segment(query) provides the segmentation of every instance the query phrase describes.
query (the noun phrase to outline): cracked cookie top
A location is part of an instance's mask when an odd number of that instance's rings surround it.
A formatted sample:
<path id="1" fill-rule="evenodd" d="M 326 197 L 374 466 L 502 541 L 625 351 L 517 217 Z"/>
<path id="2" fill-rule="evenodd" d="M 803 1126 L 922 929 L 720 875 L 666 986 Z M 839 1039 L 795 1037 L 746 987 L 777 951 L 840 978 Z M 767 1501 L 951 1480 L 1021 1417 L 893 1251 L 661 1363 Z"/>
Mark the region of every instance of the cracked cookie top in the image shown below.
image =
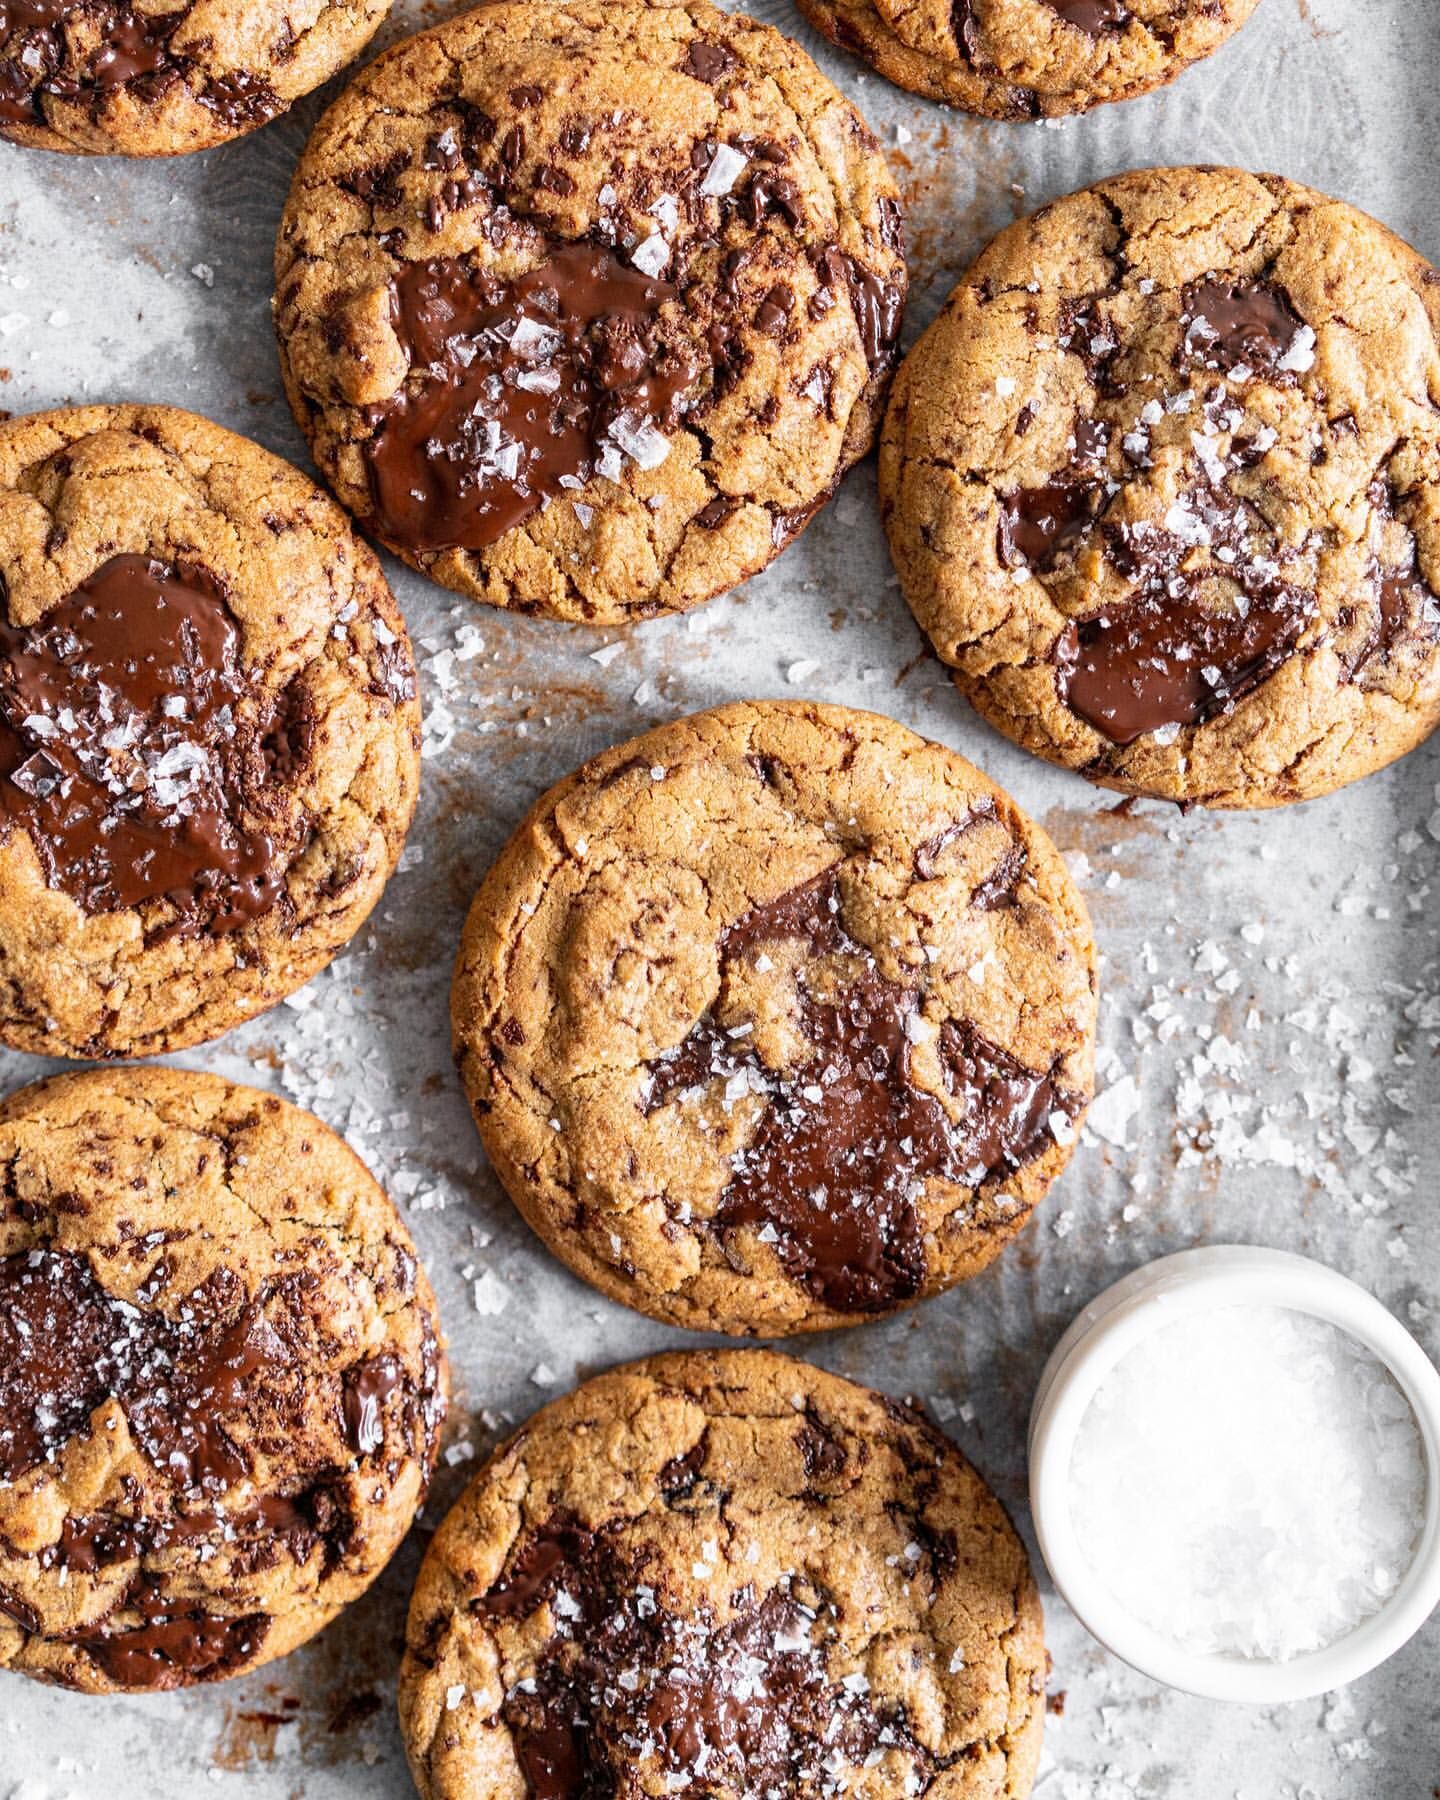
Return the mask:
<path id="1" fill-rule="evenodd" d="M 664 726 L 598 757 L 540 799 L 480 889 L 465 929 L 452 998 L 459 1069 L 493 1164 L 522 1213 L 558 1256 L 605 1293 L 664 1320 L 690 1327 L 767 1335 L 818 1329 L 880 1315 L 974 1274 L 1012 1237 L 1065 1162 L 1092 1087 L 1094 960 L 1086 911 L 1051 843 L 1002 792 L 958 755 L 876 715 L 808 703 L 736 704 Z"/>
<path id="2" fill-rule="evenodd" d="M 228 1677 L 284 1654 L 311 1636 L 370 1583 L 401 1541 L 426 1491 L 444 1410 L 445 1373 L 432 1292 L 394 1208 L 358 1159 L 315 1118 L 274 1097 L 200 1074 L 153 1068 L 66 1076 L 21 1091 L 0 1110 L 0 1668 L 94 1692 L 164 1689 Z"/>
<path id="3" fill-rule="evenodd" d="M 304 984 L 360 927 L 398 859 L 417 792 L 419 718 L 413 662 L 403 623 L 374 555 L 312 482 L 256 445 L 175 409 L 104 405 L 15 418 L 0 427 L 0 1041 L 37 1053 L 93 1057 L 149 1054 L 209 1039 Z"/>
<path id="4" fill-rule="evenodd" d="M 178 154 L 214 146 L 261 126 L 327 80 L 362 50 L 388 11 L 390 0 L 249 0 L 241 7 L 228 0 L 0 0 L 0 137 L 52 151 L 147 156 Z"/>
<path id="5" fill-rule="evenodd" d="M 1440 722 L 1440 278 L 1414 251 L 1354 209 L 1278 178 L 1220 169 L 1166 169 L 1126 175 L 1064 198 L 1003 232 L 972 267 L 899 375 L 880 454 L 881 495 L 893 556 L 913 612 L 964 693 L 988 720 L 1030 750 L 1122 791 L 1216 806 L 1261 807 L 1317 796 L 1393 761 Z"/>
<path id="6" fill-rule="evenodd" d="M 396 46 L 362 75 L 321 120 L 298 169 L 278 238 L 276 319 L 286 384 L 296 415 L 337 495 L 373 536 L 443 585 L 495 605 L 575 620 L 614 622 L 692 606 L 756 574 L 796 535 L 873 440 L 892 360 L 906 283 L 897 192 L 870 129 L 800 50 L 767 26 L 691 4 L 489 5 Z"/>
<path id="7" fill-rule="evenodd" d="M 777 1794 L 798 1800 L 931 1794 L 938 1800 L 1024 1800 L 1034 1780 L 1043 1722 L 1046 1661 L 1040 1606 L 1024 1550 L 998 1502 L 956 1448 L 916 1412 L 832 1375 L 767 1351 L 660 1355 L 591 1380 L 532 1419 L 471 1483 L 437 1532 L 416 1582 L 401 1678 L 401 1726 L 423 1800 L 475 1800 L 505 1792 L 540 1800 Z"/>
<path id="8" fill-rule="evenodd" d="M 1211 54 L 1249 18 L 1259 0 L 797 0 L 800 11 L 835 43 L 862 56 L 889 80 L 914 92 L 998 119 L 1023 120 L 1079 113 L 1103 103 L 1133 98 L 1175 79 L 1190 64 Z"/>

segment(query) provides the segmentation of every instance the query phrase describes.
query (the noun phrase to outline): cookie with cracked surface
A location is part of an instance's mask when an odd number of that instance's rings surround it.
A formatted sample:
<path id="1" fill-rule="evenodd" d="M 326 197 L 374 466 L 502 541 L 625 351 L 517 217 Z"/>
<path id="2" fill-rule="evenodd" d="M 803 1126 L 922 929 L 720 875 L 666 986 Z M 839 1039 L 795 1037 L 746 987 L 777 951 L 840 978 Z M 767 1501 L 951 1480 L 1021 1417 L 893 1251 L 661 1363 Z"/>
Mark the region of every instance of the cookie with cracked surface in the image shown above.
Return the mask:
<path id="1" fill-rule="evenodd" d="M 161 1690 L 245 1673 L 305 1642 L 369 1585 L 409 1530 L 434 1464 L 447 1387 L 433 1294 L 392 1204 L 353 1153 L 315 1118 L 277 1098 L 206 1075 L 153 1068 L 68 1075 L 20 1091 L 0 1109 L 0 1668 L 90 1692 Z"/>
<path id="2" fill-rule="evenodd" d="M 757 573 L 797 534 L 873 440 L 890 371 L 906 283 L 897 192 L 873 134 L 803 53 L 771 28 L 691 0 L 684 4 L 492 4 L 398 45 L 363 74 L 321 120 L 299 166 L 278 238 L 276 318 L 287 393 L 319 464 L 341 500 L 382 543 L 442 584 L 486 603 L 560 618 L 612 623 L 693 606 Z"/>
<path id="3" fill-rule="evenodd" d="M 428 1551 L 412 1598 L 400 1692 L 402 1731 L 423 1800 L 486 1800 L 499 1793 L 572 1800 L 584 1794 L 826 1797 L 928 1794 L 939 1800 L 1022 1800 L 1032 1787 L 1042 1737 L 1046 1664 L 1041 1607 L 1023 1547 L 998 1502 L 959 1451 L 919 1414 L 847 1381 L 769 1351 L 661 1355 L 597 1377 L 535 1416 L 481 1471 L 443 1522 Z"/>
<path id="4" fill-rule="evenodd" d="M 1317 796 L 1392 762 L 1440 723 L 1440 355 L 1440 276 L 1411 249 L 1353 208 L 1274 176 L 1194 167 L 1141 171 L 1064 198 L 1003 232 L 972 267 L 899 375 L 880 454 L 881 498 L 894 560 L 913 612 L 964 693 L 990 722 L 1030 750 L 1124 792 L 1224 807 L 1266 807 Z"/>
<path id="5" fill-rule="evenodd" d="M 861 56 L 888 80 L 913 92 L 995 119 L 1023 120 L 1082 113 L 1100 104 L 1131 99 L 1173 81 L 1190 65 L 1209 56 L 1248 20 L 1259 0 L 923 0 L 795 0 L 804 17 L 836 44 Z"/>
<path id="6" fill-rule="evenodd" d="M 98 1058 L 146 1055 L 210 1039 L 305 984 L 360 928 L 398 860 L 418 789 L 419 716 L 411 646 L 377 559 L 316 485 L 265 450 L 194 415 L 164 407 L 96 406 L 18 417 L 0 426 L 0 1042 L 34 1053 Z"/>
<path id="7" fill-rule="evenodd" d="M 483 884 L 465 927 L 451 1003 L 461 1077 L 493 1164 L 522 1214 L 557 1255 L 605 1294 L 685 1327 L 773 1335 L 849 1324 L 944 1290 L 986 1265 L 1018 1230 L 1064 1163 L 1091 1091 L 1096 976 L 1087 912 L 1050 840 L 991 781 L 956 754 L 876 715 L 811 703 L 739 703 L 663 726 L 596 758 L 540 799 Z"/>
<path id="8" fill-rule="evenodd" d="M 76 153 L 166 156 L 205 149 L 244 135 L 279 115 L 358 55 L 386 15 L 391 0 L 249 0 L 241 7 L 228 0 L 0 0 L 0 137 L 35 148 Z"/>

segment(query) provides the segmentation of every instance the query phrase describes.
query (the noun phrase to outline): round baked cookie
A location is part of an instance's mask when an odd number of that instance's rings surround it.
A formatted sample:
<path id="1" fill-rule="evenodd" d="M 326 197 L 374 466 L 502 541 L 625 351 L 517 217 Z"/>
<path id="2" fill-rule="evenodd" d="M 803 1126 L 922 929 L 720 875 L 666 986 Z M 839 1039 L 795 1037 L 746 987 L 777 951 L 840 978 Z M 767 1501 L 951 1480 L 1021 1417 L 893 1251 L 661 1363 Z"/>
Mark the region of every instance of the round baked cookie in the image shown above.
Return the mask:
<path id="1" fill-rule="evenodd" d="M 0 1668 L 92 1692 L 173 1688 L 248 1672 L 305 1642 L 369 1585 L 396 1550 L 423 1498 L 436 1454 L 447 1389 L 433 1295 L 397 1213 L 359 1159 L 315 1118 L 276 1098 L 205 1075 L 150 1068 L 71 1075 L 21 1090 L 0 1109 Z"/>
<path id="2" fill-rule="evenodd" d="M 243 135 L 274 118 L 357 56 L 386 15 L 389 0 L 183 0 L 0 0 L 0 138 L 51 151 L 157 157 L 201 150 Z"/>
<path id="3" fill-rule="evenodd" d="M 654 1357 L 591 1380 L 532 1419 L 473 1480 L 431 1542 L 412 1599 L 400 1688 L 402 1730 L 422 1800 L 488 1800 L 499 1794 L 561 1800 L 592 1794 L 880 1800 L 924 1793 L 936 1800 L 1024 1800 L 1034 1780 L 1042 1736 L 1047 1662 L 1040 1604 L 1024 1549 L 1000 1505 L 958 1450 L 914 1410 L 774 1352 L 731 1351 Z"/>
<path id="4" fill-rule="evenodd" d="M 991 118 L 1021 120 L 1081 113 L 1103 103 L 1131 99 L 1170 82 L 1193 63 L 1210 55 L 1249 18 L 1259 0 L 920 0 L 796 0 L 802 14 L 837 45 L 859 54 L 887 79 L 908 90 Z"/>
<path id="5" fill-rule="evenodd" d="M 360 928 L 398 860 L 418 789 L 419 716 L 411 646 L 377 559 L 313 482 L 260 447 L 193 415 L 163 407 L 97 406 L 18 417 L 0 427 L 0 1042 L 35 1053 L 93 1058 L 152 1054 L 209 1039 L 306 983 Z"/>
<path id="6" fill-rule="evenodd" d="M 1230 808 L 1277 805 L 1322 794 L 1393 761 L 1440 722 L 1440 357 L 1440 278 L 1414 251 L 1354 209 L 1276 177 L 1194 167 L 1130 173 L 1063 199 L 1001 233 L 970 270 L 900 373 L 881 448 L 880 491 L 894 560 L 916 618 L 976 709 L 1025 748 L 1125 792 Z"/>
<path id="7" fill-rule="evenodd" d="M 887 1313 L 975 1274 L 1015 1234 L 1066 1161 L 1091 1091 L 1096 973 L 1087 912 L 1052 844 L 1001 790 L 957 754 L 877 715 L 810 703 L 739 703 L 663 726 L 597 757 L 538 801 L 481 887 L 464 930 L 451 1003 L 458 1065 L 491 1161 L 523 1215 L 561 1260 L 609 1296 L 679 1326 L 766 1335 L 821 1329 Z"/>
<path id="8" fill-rule="evenodd" d="M 692 0 L 685 4 L 491 4 L 424 33 L 381 56 L 325 115 L 302 157 L 278 237 L 276 319 L 287 392 L 319 465 L 342 501 L 385 546 L 447 587 L 497 606 L 607 624 L 695 605 L 757 573 L 800 531 L 874 439 L 893 358 L 906 282 L 897 191 L 873 134 L 800 49 L 770 28 Z"/>

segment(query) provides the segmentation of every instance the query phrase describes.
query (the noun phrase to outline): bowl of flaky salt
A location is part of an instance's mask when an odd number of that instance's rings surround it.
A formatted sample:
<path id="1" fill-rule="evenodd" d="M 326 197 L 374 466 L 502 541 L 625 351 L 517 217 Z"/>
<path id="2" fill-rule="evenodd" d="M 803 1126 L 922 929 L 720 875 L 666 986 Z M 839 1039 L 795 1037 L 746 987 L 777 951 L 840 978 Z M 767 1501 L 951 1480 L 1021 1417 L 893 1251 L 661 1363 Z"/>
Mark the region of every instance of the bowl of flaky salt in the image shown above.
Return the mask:
<path id="1" fill-rule="evenodd" d="M 1252 1246 L 1223 1246 L 1184 1251 L 1139 1269 L 1089 1303 L 1060 1339 L 1041 1377 L 1030 1426 L 1030 1496 L 1037 1537 L 1054 1585 L 1085 1626 L 1116 1655 L 1165 1685 L 1214 1699 L 1270 1704 L 1321 1694 L 1358 1678 L 1401 1649 L 1440 1601 L 1440 1376 L 1418 1343 L 1373 1296 L 1333 1270 L 1302 1257 Z"/>

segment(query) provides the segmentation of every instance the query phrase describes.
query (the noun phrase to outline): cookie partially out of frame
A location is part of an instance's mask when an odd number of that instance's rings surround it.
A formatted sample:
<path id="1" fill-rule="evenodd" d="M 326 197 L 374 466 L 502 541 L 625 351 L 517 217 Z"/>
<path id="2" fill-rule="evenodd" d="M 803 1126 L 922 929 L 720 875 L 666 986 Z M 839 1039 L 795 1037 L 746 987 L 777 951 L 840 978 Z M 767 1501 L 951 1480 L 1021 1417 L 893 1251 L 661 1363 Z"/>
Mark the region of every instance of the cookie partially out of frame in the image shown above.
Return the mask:
<path id="1" fill-rule="evenodd" d="M 314 483 L 261 447 L 191 414 L 165 407 L 89 406 L 0 422 L 0 1041 L 34 1053 L 91 1058 L 146 1055 L 210 1039 L 305 984 L 361 926 L 398 860 L 418 789 L 419 716 L 411 646 L 376 557 Z"/>
<path id="2" fill-rule="evenodd" d="M 160 157 L 205 149 L 243 135 L 279 115 L 358 55 L 389 11 L 388 0 L 160 0 L 0 0 L 0 138 L 51 151 Z"/>
<path id="3" fill-rule="evenodd" d="M 534 1417 L 473 1481 L 433 1538 L 412 1599 L 400 1693 L 402 1730 L 422 1800 L 576 1800 L 594 1794 L 880 1800 L 913 1793 L 945 1800 L 1024 1800 L 1034 1780 L 1043 1726 L 1046 1661 L 1040 1605 L 1023 1548 L 999 1504 L 955 1447 L 909 1408 L 774 1352 L 732 1351 L 657 1357 L 596 1378 Z"/>
<path id="4" fill-rule="evenodd" d="M 315 1118 L 274 1097 L 209 1076 L 154 1068 L 71 1075 L 22 1090 L 0 1112 L 0 1667 L 93 1693 L 169 1689 L 246 1673 L 302 1644 L 370 1584 L 406 1534 L 434 1466 L 446 1387 L 433 1294 L 393 1206 L 354 1154 Z"/>
<path id="5" fill-rule="evenodd" d="M 1440 276 L 1410 248 L 1354 208 L 1277 177 L 1209 167 L 1129 173 L 1067 197 L 1002 232 L 965 276 L 898 376 L 879 459 L 881 496 L 892 552 L 909 605 L 963 692 L 986 718 L 1029 750 L 1127 792 L 1224 807 L 1263 807 L 1312 798 L 1384 766 L 1422 741 L 1440 720 Z"/>
<path id="6" fill-rule="evenodd" d="M 495 4 L 454 19 L 388 51 L 341 96 L 314 132 L 297 172 L 278 241 L 276 317 L 287 392 L 318 463 L 340 499 L 375 538 L 443 585 L 493 605 L 568 619 L 615 622 L 693 606 L 757 573 L 801 530 L 875 438 L 906 285 L 896 188 L 872 132 L 800 49 L 770 28 L 692 0 L 685 4 Z"/>
<path id="7" fill-rule="evenodd" d="M 1172 81 L 1193 63 L 1210 55 L 1248 20 L 1259 0 L 796 0 L 803 15 L 835 43 L 862 56 L 885 78 L 918 94 L 997 119 L 1022 120 L 1082 113 L 1103 103 L 1131 99 Z"/>
<path id="8" fill-rule="evenodd" d="M 481 887 L 465 928 L 451 1001 L 458 1066 L 493 1164 L 521 1212 L 554 1252 L 601 1291 L 658 1318 L 693 1328 L 762 1335 L 817 1330 L 884 1314 L 968 1277 L 1000 1253 L 1064 1165 L 1092 1089 L 1095 960 L 1085 908 L 1050 841 L 995 784 L 955 753 L 877 715 L 813 703 L 740 703 L 663 726 L 594 759 L 539 800 Z"/>

